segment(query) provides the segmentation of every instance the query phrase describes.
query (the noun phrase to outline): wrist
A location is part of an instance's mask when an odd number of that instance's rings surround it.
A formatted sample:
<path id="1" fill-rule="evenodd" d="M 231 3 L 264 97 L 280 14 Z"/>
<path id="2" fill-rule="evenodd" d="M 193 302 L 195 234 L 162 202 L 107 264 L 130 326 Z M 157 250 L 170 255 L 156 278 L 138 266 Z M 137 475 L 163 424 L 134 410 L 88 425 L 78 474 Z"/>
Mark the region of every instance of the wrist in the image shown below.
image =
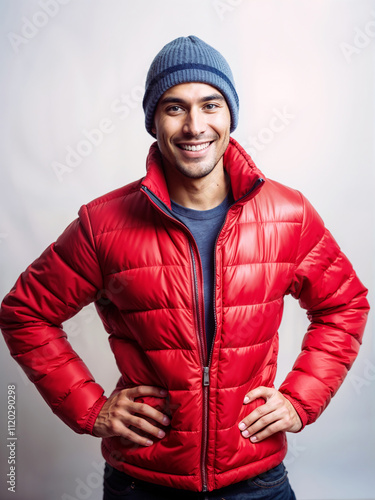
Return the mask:
<path id="1" fill-rule="evenodd" d="M 300 432 L 307 424 L 308 420 L 308 416 L 306 412 L 302 406 L 298 401 L 288 394 L 281 392 L 282 395 L 291 403 L 297 414 L 301 423 L 300 429 L 295 432 Z"/>
<path id="2" fill-rule="evenodd" d="M 85 429 L 87 433 L 95 437 L 99 437 L 94 432 L 94 427 L 100 412 L 102 408 L 108 399 L 106 396 L 101 396 L 96 402 L 92 408 L 86 424 L 86 429 Z"/>

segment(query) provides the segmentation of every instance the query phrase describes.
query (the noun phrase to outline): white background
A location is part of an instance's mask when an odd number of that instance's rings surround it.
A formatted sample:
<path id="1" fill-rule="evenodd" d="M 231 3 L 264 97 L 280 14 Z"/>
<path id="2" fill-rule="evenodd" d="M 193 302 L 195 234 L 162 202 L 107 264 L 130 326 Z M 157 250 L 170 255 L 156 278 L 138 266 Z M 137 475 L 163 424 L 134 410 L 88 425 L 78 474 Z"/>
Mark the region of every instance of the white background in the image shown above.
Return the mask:
<path id="1" fill-rule="evenodd" d="M 19 0 L 10 2 L 0 1 L 1 115 L 0 296 L 4 296 L 27 265 L 74 219 L 81 204 L 144 175 L 145 157 L 152 139 L 144 129 L 141 101 L 146 72 L 154 56 L 163 45 L 178 36 L 197 35 L 221 51 L 232 67 L 240 99 L 240 125 L 233 135 L 249 151 L 264 174 L 302 191 L 312 202 L 370 290 L 374 288 L 374 134 L 375 2 L 371 0 L 105 0 Z M 0 382 L 0 498 L 22 500 L 99 500 L 101 496 L 101 469 L 100 440 L 75 434 L 53 414 L 10 357 L 1 338 Z M 344 384 L 321 418 L 298 435 L 289 434 L 290 451 L 285 462 L 298 500 L 375 499 L 375 447 L 374 416 L 375 392 L 374 319 L 370 316 L 362 350 Z M 91 306 L 65 325 L 74 347 L 109 394 L 118 376 L 103 328 Z M 278 384 L 282 381 L 298 352 L 308 322 L 295 301 L 288 299 L 280 332 L 281 344 Z M 6 387 L 13 383 L 17 385 L 17 493 L 7 493 Z M 81 142 L 105 121 L 110 131 L 86 150 Z M 74 168 L 67 165 L 66 158 L 70 150 L 81 151 Z"/>

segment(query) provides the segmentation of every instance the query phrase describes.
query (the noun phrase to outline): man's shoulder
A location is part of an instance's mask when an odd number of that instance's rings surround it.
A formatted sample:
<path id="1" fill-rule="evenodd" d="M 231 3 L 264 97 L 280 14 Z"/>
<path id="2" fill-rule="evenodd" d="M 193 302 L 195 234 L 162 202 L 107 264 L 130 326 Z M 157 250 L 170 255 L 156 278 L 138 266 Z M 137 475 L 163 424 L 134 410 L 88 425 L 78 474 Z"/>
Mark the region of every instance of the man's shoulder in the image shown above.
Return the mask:
<path id="1" fill-rule="evenodd" d="M 295 188 L 291 187 L 273 179 L 267 178 L 264 187 L 263 192 L 269 196 L 271 194 L 275 196 L 275 200 L 276 202 L 284 198 L 291 199 L 295 199 L 301 201 L 302 195 L 300 191 Z"/>
<path id="2" fill-rule="evenodd" d="M 142 178 L 131 183 L 107 193 L 97 198 L 82 206 L 79 212 L 80 218 L 88 218 L 94 236 L 118 230 L 123 229 L 128 225 L 133 225 L 132 221 L 141 210 L 141 206 L 144 201 L 144 197 L 141 193 Z"/>
<path id="3" fill-rule="evenodd" d="M 277 181 L 267 178 L 262 189 L 256 199 L 258 217 L 263 221 L 298 224 L 300 225 L 317 224 L 317 227 L 323 227 L 325 224 L 313 206 L 301 191 L 290 187 Z"/>
<path id="4" fill-rule="evenodd" d="M 273 210 L 277 210 L 282 208 L 284 212 L 290 213 L 292 212 L 302 214 L 305 198 L 300 191 L 294 188 L 290 187 L 275 180 L 267 178 L 257 198 L 258 203 L 266 209 L 266 207 L 273 207 Z"/>
<path id="5" fill-rule="evenodd" d="M 246 217 L 252 219 L 254 218 L 259 221 L 272 223 L 276 222 L 283 223 L 302 224 L 305 217 L 306 210 L 311 206 L 302 193 L 296 189 L 269 178 L 266 178 L 264 183 L 260 191 L 246 207 Z"/>
<path id="6" fill-rule="evenodd" d="M 90 211 L 94 210 L 99 207 L 103 208 L 120 203 L 130 195 L 139 192 L 141 183 L 143 179 L 139 179 L 128 184 L 104 194 L 94 199 L 86 204 L 87 209 Z"/>

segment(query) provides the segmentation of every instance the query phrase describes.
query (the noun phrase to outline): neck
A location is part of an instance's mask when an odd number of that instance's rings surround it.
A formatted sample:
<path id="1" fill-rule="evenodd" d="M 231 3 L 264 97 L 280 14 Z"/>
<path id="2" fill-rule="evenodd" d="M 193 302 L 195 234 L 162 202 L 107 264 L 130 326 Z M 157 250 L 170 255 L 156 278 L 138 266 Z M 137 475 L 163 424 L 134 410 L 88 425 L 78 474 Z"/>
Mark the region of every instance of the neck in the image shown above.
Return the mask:
<path id="1" fill-rule="evenodd" d="M 170 197 L 174 202 L 187 208 L 198 210 L 208 210 L 214 208 L 222 203 L 228 194 L 230 187 L 229 175 L 225 172 L 222 160 L 207 176 L 196 179 L 186 177 L 175 169 L 164 168 L 166 178 Z"/>

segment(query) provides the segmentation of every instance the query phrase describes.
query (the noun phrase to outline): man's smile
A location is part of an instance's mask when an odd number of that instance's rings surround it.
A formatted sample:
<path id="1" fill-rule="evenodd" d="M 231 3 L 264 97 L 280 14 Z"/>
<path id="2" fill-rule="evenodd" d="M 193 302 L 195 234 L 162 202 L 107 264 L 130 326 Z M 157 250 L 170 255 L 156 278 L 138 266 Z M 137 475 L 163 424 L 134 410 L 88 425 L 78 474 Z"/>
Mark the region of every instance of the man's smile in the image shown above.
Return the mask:
<path id="1" fill-rule="evenodd" d="M 199 151 L 207 149 L 213 141 L 207 141 L 209 142 L 199 143 L 183 143 L 177 144 L 178 147 L 186 151 Z"/>

